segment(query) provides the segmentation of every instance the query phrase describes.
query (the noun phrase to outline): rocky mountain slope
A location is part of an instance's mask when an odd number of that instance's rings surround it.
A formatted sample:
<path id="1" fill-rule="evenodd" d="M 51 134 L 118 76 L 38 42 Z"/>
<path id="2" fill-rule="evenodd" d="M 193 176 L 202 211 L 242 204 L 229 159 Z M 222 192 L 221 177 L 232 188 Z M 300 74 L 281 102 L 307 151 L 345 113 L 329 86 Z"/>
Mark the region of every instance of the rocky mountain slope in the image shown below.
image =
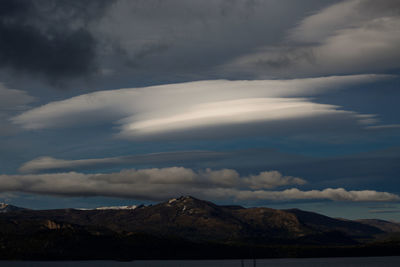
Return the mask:
<path id="1" fill-rule="evenodd" d="M 359 219 L 361 220 L 357 220 L 357 222 L 375 227 L 385 232 L 390 233 L 400 233 L 400 223 L 392 222 L 383 220 L 375 219 Z"/>

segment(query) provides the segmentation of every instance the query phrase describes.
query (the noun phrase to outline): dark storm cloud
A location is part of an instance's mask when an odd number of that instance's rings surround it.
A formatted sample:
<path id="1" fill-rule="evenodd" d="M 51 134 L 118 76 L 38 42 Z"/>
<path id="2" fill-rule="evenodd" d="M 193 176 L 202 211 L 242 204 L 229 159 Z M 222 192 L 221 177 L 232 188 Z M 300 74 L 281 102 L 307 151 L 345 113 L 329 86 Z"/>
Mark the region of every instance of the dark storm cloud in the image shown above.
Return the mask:
<path id="1" fill-rule="evenodd" d="M 170 82 L 227 77 L 237 79 L 238 75 L 231 75 L 218 67 L 222 64 L 266 44 L 276 44 L 297 21 L 313 10 L 325 6 L 331 2 L 309 1 L 302 3 L 295 1 L 258 0 L 248 1 L 223 0 L 185 1 L 175 0 L 159 1 L 155 0 L 139 1 L 118 0 L 108 11 L 106 16 L 97 26 L 97 32 L 102 40 L 113 40 L 114 49 L 107 43 L 100 49 L 103 53 L 101 58 L 102 66 L 108 69 L 112 69 L 115 75 Z"/>
<path id="2" fill-rule="evenodd" d="M 13 0 L 5 0 L 0 2 L 0 67 L 9 69 L 18 74 L 38 75 L 56 81 L 61 78 L 88 75 L 96 70 L 96 40 L 86 26 L 93 20 L 102 16 L 112 1 L 71 1 L 39 0 L 35 1 Z"/>
<path id="3" fill-rule="evenodd" d="M 165 1 L 151 0 L 144 1 L 138 0 L 67 1 L 63 0 L 6 0 L 0 2 L 0 67 L 2 71 L 0 79 L 8 79 L 14 84 L 19 82 L 19 88 L 31 83 L 34 78 L 49 78 L 52 85 L 67 84 L 71 87 L 78 87 L 85 81 L 85 87 L 96 88 L 109 84 L 113 88 L 125 86 L 122 81 L 136 82 L 140 80 L 147 82 L 170 82 L 217 78 L 238 78 L 218 66 L 265 45 L 274 45 L 285 36 L 286 31 L 307 14 L 332 2 L 311 0 L 301 4 L 296 1 L 256 0 L 242 1 L 232 0 L 194 1 L 169 0 Z M 243 71 L 241 76 L 252 77 Z M 17 74 L 9 79 L 9 73 Z"/>

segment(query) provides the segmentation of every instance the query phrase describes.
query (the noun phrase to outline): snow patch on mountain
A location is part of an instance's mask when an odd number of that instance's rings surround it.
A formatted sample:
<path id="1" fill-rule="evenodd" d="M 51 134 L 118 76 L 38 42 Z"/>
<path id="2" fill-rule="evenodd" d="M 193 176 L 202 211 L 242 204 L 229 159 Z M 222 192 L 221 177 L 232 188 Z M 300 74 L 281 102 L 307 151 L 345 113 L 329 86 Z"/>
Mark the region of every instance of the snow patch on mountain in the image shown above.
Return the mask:
<path id="1" fill-rule="evenodd" d="M 133 210 L 139 207 L 140 206 L 134 205 L 128 205 L 126 206 L 108 206 L 93 208 L 77 208 L 77 210 Z"/>

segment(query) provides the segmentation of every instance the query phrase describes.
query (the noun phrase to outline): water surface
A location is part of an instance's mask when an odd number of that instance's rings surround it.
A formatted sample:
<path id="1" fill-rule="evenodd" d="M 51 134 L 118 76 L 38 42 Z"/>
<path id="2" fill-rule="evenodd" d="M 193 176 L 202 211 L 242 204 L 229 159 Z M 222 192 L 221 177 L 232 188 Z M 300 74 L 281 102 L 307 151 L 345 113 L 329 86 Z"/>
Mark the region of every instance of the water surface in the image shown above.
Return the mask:
<path id="1" fill-rule="evenodd" d="M 0 261 L 0 266 L 9 267 L 85 267 L 89 266 L 104 267 L 108 266 L 123 267 L 200 267 L 204 266 L 211 267 L 254 267 L 254 261 L 250 259 L 244 260 L 172 260 L 163 260 L 141 261 L 124 262 L 108 261 L 64 261 L 66 262 L 52 261 L 47 262 L 39 261 L 35 262 L 29 261 L 24 262 L 20 261 Z M 370 267 L 374 266 L 396 267 L 400 267 L 400 257 L 362 257 L 358 258 L 323 258 L 301 259 L 262 259 L 256 260 L 255 265 L 258 267 L 272 267 L 276 266 L 291 267 L 306 267 L 310 266 L 315 267 Z"/>

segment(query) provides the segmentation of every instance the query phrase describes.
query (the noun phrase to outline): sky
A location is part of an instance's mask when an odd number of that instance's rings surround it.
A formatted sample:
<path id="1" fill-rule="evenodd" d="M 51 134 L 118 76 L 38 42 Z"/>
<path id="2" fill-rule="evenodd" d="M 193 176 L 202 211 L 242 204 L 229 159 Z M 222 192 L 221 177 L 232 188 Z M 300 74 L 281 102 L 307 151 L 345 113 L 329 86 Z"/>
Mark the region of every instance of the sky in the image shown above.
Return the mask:
<path id="1" fill-rule="evenodd" d="M 2 0 L 0 4 L 0 201 L 33 209 L 78 208 L 155 203 L 183 195 L 188 195 L 226 205 L 263 206 L 282 209 L 299 208 L 342 218 L 379 218 L 400 222 L 400 2 L 396 0 L 301 1 L 289 0 L 86 0 Z"/>

